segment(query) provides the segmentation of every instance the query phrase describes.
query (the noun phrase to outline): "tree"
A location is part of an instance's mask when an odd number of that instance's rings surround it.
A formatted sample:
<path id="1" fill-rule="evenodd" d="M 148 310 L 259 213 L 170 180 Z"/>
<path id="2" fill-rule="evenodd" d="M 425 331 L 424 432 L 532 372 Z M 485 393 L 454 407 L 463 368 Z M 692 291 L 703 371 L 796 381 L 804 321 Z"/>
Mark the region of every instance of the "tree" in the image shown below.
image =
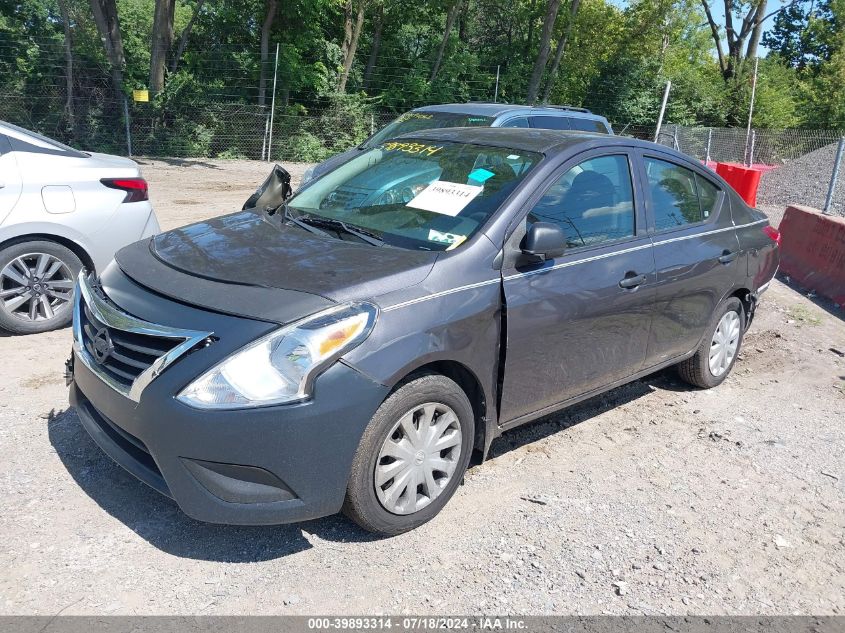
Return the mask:
<path id="1" fill-rule="evenodd" d="M 201 11 L 205 0 L 197 0 L 192 16 L 179 37 L 177 49 L 172 59 L 170 69 L 171 74 L 175 74 L 181 58 L 184 53 L 189 38 L 195 22 Z"/>
<path id="2" fill-rule="evenodd" d="M 90 0 L 95 23 L 104 47 L 109 64 L 112 86 L 118 98 L 124 98 L 123 85 L 123 70 L 125 63 L 123 44 L 117 10 L 116 0 Z"/>
<path id="3" fill-rule="evenodd" d="M 150 62 L 150 73 L 149 88 L 154 94 L 163 91 L 167 58 L 173 42 L 174 32 L 175 0 L 156 0 L 154 14 L 152 32 Z"/>
<path id="4" fill-rule="evenodd" d="M 446 22 L 444 32 L 436 56 L 429 81 L 434 82 L 440 69 L 442 62 L 444 53 L 449 40 L 450 35 L 455 22 L 461 10 L 462 0 L 454 0 L 454 1 L 447 14 Z"/>
<path id="5" fill-rule="evenodd" d="M 543 74 L 547 63 L 550 50 L 550 42 L 554 26 L 560 6 L 560 0 L 548 0 L 547 10 L 541 34 L 539 51 L 535 60 L 530 81 L 529 82 L 527 98 L 528 103 L 532 104 L 536 102 Z"/>
<path id="6" fill-rule="evenodd" d="M 59 0 L 59 6 L 62 19 L 64 39 L 63 40 L 65 56 L 66 88 L 65 112 L 67 119 L 69 129 L 73 136 L 74 124 L 74 103 L 73 60 L 71 30 L 69 10 L 67 4 L 68 0 Z"/>
<path id="7" fill-rule="evenodd" d="M 802 70 L 808 67 L 816 69 L 822 63 L 830 60 L 833 50 L 834 35 L 839 27 L 832 9 L 830 0 L 820 0 L 818 4 L 802 2 L 788 7 L 775 17 L 773 28 L 763 35 L 762 43 L 773 53 L 790 66 Z"/>
<path id="8" fill-rule="evenodd" d="M 701 0 L 716 49 L 717 57 L 723 77 L 727 81 L 734 79 L 742 72 L 744 61 L 756 58 L 765 20 L 794 5 L 799 0 L 792 0 L 782 7 L 767 14 L 767 0 L 724 0 L 725 34 L 727 53 L 722 43 L 721 27 L 714 17 L 708 0 Z M 735 20 L 740 21 L 739 28 L 735 28 Z"/>
<path id="9" fill-rule="evenodd" d="M 345 92 L 346 85 L 355 55 L 363 26 L 365 14 L 365 8 L 366 0 L 358 0 L 357 12 L 354 23 L 352 22 L 353 4 L 352 0 L 347 0 L 345 15 L 344 30 L 343 63 L 343 67 L 337 90 L 342 93 Z"/>
<path id="10" fill-rule="evenodd" d="M 365 70 L 363 80 L 363 87 L 366 91 L 369 87 L 373 72 L 377 62 L 380 49 L 385 18 L 385 13 L 384 0 L 381 0 L 376 7 L 376 13 L 375 24 L 371 49 L 367 64 Z"/>
<path id="11" fill-rule="evenodd" d="M 272 28 L 277 12 L 277 0 L 266 0 L 265 9 L 265 15 L 262 25 L 260 39 L 260 59 L 258 105 L 263 107 L 266 103 L 266 95 L 269 71 L 268 61 L 269 55 L 269 41 Z"/>
<path id="12" fill-rule="evenodd" d="M 581 0 L 570 0 L 570 9 L 567 23 L 565 31 L 558 43 L 552 66 L 548 74 L 548 77 L 543 95 L 543 102 L 548 102 L 557 74 L 566 47 L 581 4 Z"/>

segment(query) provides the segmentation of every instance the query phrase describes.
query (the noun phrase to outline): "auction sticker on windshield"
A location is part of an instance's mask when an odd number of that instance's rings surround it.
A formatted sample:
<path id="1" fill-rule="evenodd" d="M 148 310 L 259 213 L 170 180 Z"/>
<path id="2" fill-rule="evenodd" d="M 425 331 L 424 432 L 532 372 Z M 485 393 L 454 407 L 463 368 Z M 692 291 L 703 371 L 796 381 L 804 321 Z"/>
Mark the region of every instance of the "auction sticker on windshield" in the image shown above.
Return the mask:
<path id="1" fill-rule="evenodd" d="M 483 191 L 483 187 L 437 180 L 430 184 L 405 206 L 409 207 L 442 214 L 455 217 L 477 196 Z"/>

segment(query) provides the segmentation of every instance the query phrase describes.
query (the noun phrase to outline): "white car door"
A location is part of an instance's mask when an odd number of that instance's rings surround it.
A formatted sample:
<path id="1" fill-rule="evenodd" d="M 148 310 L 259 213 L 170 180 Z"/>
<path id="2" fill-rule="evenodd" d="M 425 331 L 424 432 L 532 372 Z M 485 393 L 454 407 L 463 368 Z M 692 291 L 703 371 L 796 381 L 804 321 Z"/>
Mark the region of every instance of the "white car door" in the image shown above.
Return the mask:
<path id="1" fill-rule="evenodd" d="M 0 134 L 0 225 L 5 219 L 14 207 L 20 197 L 22 188 L 22 182 L 18 166 L 8 140 L 4 135 Z"/>

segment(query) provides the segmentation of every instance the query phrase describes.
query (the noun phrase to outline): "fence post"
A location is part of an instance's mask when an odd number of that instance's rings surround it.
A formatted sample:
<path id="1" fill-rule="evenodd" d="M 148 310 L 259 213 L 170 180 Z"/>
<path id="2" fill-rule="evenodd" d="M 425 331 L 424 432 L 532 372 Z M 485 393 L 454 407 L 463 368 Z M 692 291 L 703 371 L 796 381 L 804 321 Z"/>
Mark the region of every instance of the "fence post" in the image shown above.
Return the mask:
<path id="1" fill-rule="evenodd" d="M 375 134 L 375 126 L 374 113 L 371 112 L 370 119 L 370 128 L 371 126 L 370 134 L 371 136 Z"/>
<path id="2" fill-rule="evenodd" d="M 122 97 L 123 102 L 123 106 L 125 127 L 125 131 L 127 147 L 127 156 L 131 158 L 133 154 L 132 150 L 132 146 L 130 126 L 129 112 L 128 105 L 128 101 L 125 95 Z"/>
<path id="3" fill-rule="evenodd" d="M 759 57 L 755 57 L 754 76 L 753 74 L 751 97 L 749 108 L 746 139 L 745 145 L 744 160 L 747 166 L 750 166 L 750 162 L 748 162 L 748 155 L 749 143 L 752 127 L 752 121 L 757 82 Z"/>
<path id="4" fill-rule="evenodd" d="M 660 109 L 659 114 L 654 140 L 655 144 L 659 142 L 659 137 L 661 129 L 666 106 L 671 86 L 671 81 L 667 81 Z"/>
<path id="5" fill-rule="evenodd" d="M 494 93 L 494 98 L 493 100 L 495 104 L 497 102 L 498 94 L 499 83 L 500 73 L 500 65 L 497 65 L 496 76 L 495 86 Z"/>
<path id="6" fill-rule="evenodd" d="M 841 137 L 838 146 L 828 191 L 823 211 L 824 214 L 829 214 L 833 196 L 835 191 L 843 154 L 845 150 L 845 137 Z"/>
<path id="7" fill-rule="evenodd" d="M 754 163 L 754 153 L 756 142 L 756 130 L 752 130 L 752 134 L 751 139 L 748 166 L 752 167 Z"/>
<path id="8" fill-rule="evenodd" d="M 267 145 L 268 138 L 270 115 L 269 117 L 269 113 L 265 117 L 265 127 L 262 147 L 261 160 L 264 161 L 265 159 L 265 153 L 269 156 Z"/>
<path id="9" fill-rule="evenodd" d="M 267 152 L 267 161 L 270 162 L 271 158 L 273 130 L 274 124 L 275 105 L 277 78 L 278 61 L 279 53 L 279 43 L 277 43 L 275 57 L 273 85 L 273 93 L 271 102 L 270 123 L 269 138 Z"/>
<path id="10" fill-rule="evenodd" d="M 708 128 L 708 135 L 705 156 L 705 164 L 711 162 L 711 156 L 712 134 L 712 128 Z"/>

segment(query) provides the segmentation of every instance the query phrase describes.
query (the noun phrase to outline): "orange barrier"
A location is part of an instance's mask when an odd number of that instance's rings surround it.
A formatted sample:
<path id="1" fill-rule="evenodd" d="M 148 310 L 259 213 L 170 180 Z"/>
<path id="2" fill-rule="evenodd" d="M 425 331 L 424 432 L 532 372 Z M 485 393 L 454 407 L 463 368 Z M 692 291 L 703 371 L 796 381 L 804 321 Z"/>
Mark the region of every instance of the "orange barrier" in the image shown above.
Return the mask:
<path id="1" fill-rule="evenodd" d="M 717 163 L 715 172 L 731 185 L 742 198 L 752 207 L 756 207 L 756 198 L 762 171 L 758 169 L 751 168 L 735 163 Z"/>
<path id="2" fill-rule="evenodd" d="M 786 210 L 779 227 L 782 237 L 782 243 L 780 251 L 781 261 L 781 269 L 803 286 L 831 299 L 839 305 L 845 305 L 845 218 L 835 216 L 825 215 L 813 208 L 795 205 L 790 205 Z"/>

